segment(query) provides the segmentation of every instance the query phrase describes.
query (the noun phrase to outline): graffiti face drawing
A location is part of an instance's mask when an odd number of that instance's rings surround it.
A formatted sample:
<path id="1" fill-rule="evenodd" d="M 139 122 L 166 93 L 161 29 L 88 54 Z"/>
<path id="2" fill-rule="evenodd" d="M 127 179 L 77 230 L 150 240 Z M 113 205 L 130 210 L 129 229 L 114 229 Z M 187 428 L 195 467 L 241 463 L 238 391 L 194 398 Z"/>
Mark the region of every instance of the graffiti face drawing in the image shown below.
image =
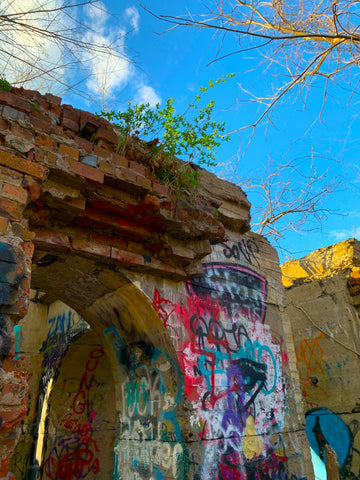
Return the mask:
<path id="1" fill-rule="evenodd" d="M 205 266 L 205 274 L 188 282 L 188 306 L 180 311 L 190 339 L 185 346 L 183 359 L 185 372 L 185 390 L 196 407 L 202 429 L 200 436 L 206 446 L 205 460 L 198 478 L 226 479 L 241 478 L 271 478 L 265 471 L 269 456 L 274 460 L 269 432 L 274 425 L 281 422 L 284 393 L 281 382 L 279 346 L 273 344 L 269 330 L 265 324 L 267 286 L 265 279 L 248 268 L 229 265 L 210 264 Z M 271 477 L 280 464 L 278 460 L 272 471 Z"/>

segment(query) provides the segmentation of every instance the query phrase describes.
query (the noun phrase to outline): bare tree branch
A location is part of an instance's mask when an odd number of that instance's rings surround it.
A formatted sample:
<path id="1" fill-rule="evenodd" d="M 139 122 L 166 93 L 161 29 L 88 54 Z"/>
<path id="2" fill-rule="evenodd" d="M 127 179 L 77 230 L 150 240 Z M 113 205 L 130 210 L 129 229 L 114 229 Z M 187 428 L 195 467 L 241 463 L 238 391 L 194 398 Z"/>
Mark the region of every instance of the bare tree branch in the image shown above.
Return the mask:
<path id="1" fill-rule="evenodd" d="M 39 81 L 43 80 L 44 88 L 53 89 L 61 86 L 61 93 L 68 89 L 78 91 L 76 86 L 80 80 L 85 81 L 91 73 L 91 67 L 97 59 L 112 58 L 113 65 L 117 65 L 119 61 L 131 63 L 125 51 L 125 33 L 122 29 L 118 38 L 107 37 L 105 40 L 86 22 L 79 20 L 79 9 L 98 9 L 99 16 L 104 13 L 101 0 L 32 0 L 26 10 L 20 0 L 4 0 L 0 5 L 0 76 L 4 76 L 15 86 L 28 86 L 37 80 L 35 88 L 39 88 Z M 75 79 L 75 70 L 77 74 Z"/>
<path id="2" fill-rule="evenodd" d="M 217 61 L 231 55 L 239 55 L 250 50 L 258 50 L 257 59 L 261 58 L 265 61 L 266 69 L 270 68 L 277 79 L 278 87 L 273 91 L 266 93 L 261 97 L 254 94 L 252 99 L 265 106 L 253 122 L 241 127 L 237 130 L 257 127 L 265 119 L 269 120 L 274 107 L 288 97 L 293 90 L 311 86 L 315 79 L 323 77 L 328 81 L 342 74 L 346 84 L 350 81 L 345 71 L 359 66 L 360 54 L 360 11 L 359 2 L 355 0 L 274 0 L 270 1 L 254 0 L 223 0 L 207 4 L 207 12 L 197 15 L 180 16 L 156 15 L 154 16 L 171 24 L 171 29 L 185 26 L 212 30 L 236 39 L 236 48 L 229 52 L 222 52 L 212 61 Z M 326 88 L 323 93 L 326 97 Z"/>

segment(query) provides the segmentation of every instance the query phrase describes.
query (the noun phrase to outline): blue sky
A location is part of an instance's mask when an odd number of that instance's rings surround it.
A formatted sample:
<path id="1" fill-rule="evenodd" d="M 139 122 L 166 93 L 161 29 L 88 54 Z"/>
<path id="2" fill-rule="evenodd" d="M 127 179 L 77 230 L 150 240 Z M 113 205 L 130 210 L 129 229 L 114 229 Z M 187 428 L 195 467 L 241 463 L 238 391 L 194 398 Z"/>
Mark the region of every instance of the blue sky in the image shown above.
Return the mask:
<path id="1" fill-rule="evenodd" d="M 173 97 L 177 111 L 182 114 L 198 92 L 199 87 L 228 73 L 236 73 L 236 77 L 208 92 L 205 101 L 216 99 L 215 120 L 226 122 L 226 131 L 232 131 L 254 122 L 262 107 L 251 101 L 251 95 L 268 96 L 279 79 L 265 72 L 259 53 L 255 50 L 236 55 L 211 63 L 217 55 L 221 39 L 212 32 L 188 28 L 178 28 L 165 32 L 170 26 L 145 11 L 139 3 L 109 1 L 104 2 L 104 8 L 88 9 L 78 13 L 78 17 L 90 28 L 84 37 L 85 41 L 116 42 L 120 51 L 128 55 L 130 60 L 99 57 L 82 56 L 88 69 L 86 73 L 75 70 L 71 82 L 85 76 L 78 88 L 91 96 L 91 100 L 61 91 L 63 102 L 91 111 L 100 111 L 103 73 L 105 71 L 107 94 L 104 102 L 108 109 L 123 109 L 128 101 L 157 103 Z M 308 92 L 302 92 L 302 97 L 294 95 L 274 109 L 270 123 L 263 122 L 255 131 L 245 130 L 232 134 L 231 139 L 218 150 L 216 173 L 242 185 L 248 176 L 260 178 L 270 157 L 274 162 L 301 161 L 302 169 L 309 169 L 312 157 L 319 176 L 328 169 L 327 178 L 341 180 L 342 187 L 328 198 L 326 207 L 343 215 L 329 215 L 322 223 L 322 231 L 313 231 L 308 234 L 289 232 L 281 244 L 295 257 L 302 256 L 313 250 L 359 234 L 360 220 L 359 103 L 359 96 L 343 89 L 344 83 L 340 78 L 339 85 L 330 85 L 320 121 L 317 116 L 321 110 L 324 84 L 320 81 Z M 161 0 L 148 0 L 144 5 L 156 14 L 175 15 L 186 14 L 186 9 L 194 13 L 203 11 L 202 4 L 194 0 L 165 2 Z M 229 53 L 239 48 L 233 36 L 223 40 L 222 54 Z M 259 206 L 258 197 L 248 192 L 250 202 Z M 354 85 L 358 82 L 354 71 Z M 280 258 L 285 259 L 286 255 L 283 251 Z"/>

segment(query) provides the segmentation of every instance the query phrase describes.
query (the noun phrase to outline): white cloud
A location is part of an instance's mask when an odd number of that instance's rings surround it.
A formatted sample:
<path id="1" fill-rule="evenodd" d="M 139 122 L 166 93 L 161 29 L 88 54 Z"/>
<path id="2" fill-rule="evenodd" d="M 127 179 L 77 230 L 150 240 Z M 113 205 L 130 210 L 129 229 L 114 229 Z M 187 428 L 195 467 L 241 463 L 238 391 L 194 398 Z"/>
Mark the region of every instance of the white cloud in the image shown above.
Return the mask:
<path id="1" fill-rule="evenodd" d="M 34 0 L 7 0 L 1 3 L 0 14 L 5 16 L 12 15 L 12 19 L 18 22 L 18 24 L 4 22 L 0 35 L 0 74 L 4 74 L 11 84 L 24 85 L 29 88 L 48 90 L 59 80 L 64 80 L 65 72 L 63 65 L 63 53 L 60 44 L 53 41 L 50 37 L 36 32 L 41 29 L 48 30 L 52 25 L 56 24 L 56 31 L 62 31 L 64 27 L 71 28 L 70 21 L 64 14 L 63 10 L 56 10 L 59 6 L 57 0 L 47 0 L 42 3 Z M 36 14 L 39 9 L 46 9 L 46 11 Z M 44 78 L 44 72 L 49 73 Z"/>
<path id="2" fill-rule="evenodd" d="M 110 20 L 114 20 L 107 13 L 104 5 L 100 1 L 100 9 L 98 4 L 91 6 L 89 15 L 87 16 L 89 29 L 85 37 L 85 41 L 90 45 L 96 45 L 109 46 L 116 45 L 117 49 L 118 55 L 114 55 L 109 48 L 107 53 L 103 51 L 98 52 L 95 47 L 83 53 L 83 60 L 90 72 L 90 74 L 86 82 L 86 86 L 89 93 L 102 98 L 104 103 L 104 99 L 112 97 L 116 90 L 121 90 L 129 83 L 133 73 L 133 66 L 130 59 L 126 56 L 126 30 L 124 25 L 119 26 Z M 138 26 L 138 11 L 133 7 L 129 7 L 126 12 L 129 10 L 130 21 L 135 22 Z"/>
<path id="3" fill-rule="evenodd" d="M 329 232 L 329 236 L 335 240 L 337 242 L 338 242 L 351 238 L 358 237 L 359 239 L 359 235 L 360 229 L 355 227 L 354 227 L 351 229 L 333 230 Z"/>
<path id="4" fill-rule="evenodd" d="M 109 19 L 109 15 L 103 2 L 100 1 L 95 4 L 91 4 L 87 6 L 84 10 L 87 20 L 91 23 L 93 27 L 99 28 L 99 26 L 104 25 Z"/>
<path id="5" fill-rule="evenodd" d="M 87 5 L 79 9 L 63 9 L 67 0 L 0 0 L 0 15 L 21 14 L 18 19 L 33 29 L 7 27 L 0 30 L 0 75 L 4 74 L 10 83 L 61 95 L 66 94 L 66 86 L 76 84 L 83 94 L 88 94 L 98 105 L 101 101 L 103 106 L 111 102 L 115 95 L 128 85 L 136 94 L 136 101 L 141 103 L 148 102 L 153 106 L 161 101 L 159 96 L 152 87 L 135 77 L 135 69 L 127 54 L 126 34 L 131 28 L 133 33 L 139 33 L 140 14 L 134 6 L 127 7 L 122 18 L 122 22 L 110 15 L 102 1 Z M 74 43 L 54 41 L 51 36 L 38 35 L 33 31 L 40 28 L 48 32 L 58 32 L 73 39 Z M 87 46 L 84 48 L 76 44 L 77 40 Z M 40 14 L 39 10 L 47 10 Z M 44 76 L 44 72 L 50 73 Z"/>
<path id="6" fill-rule="evenodd" d="M 158 96 L 153 87 L 146 85 L 142 84 L 137 88 L 137 93 L 134 99 L 134 102 L 139 104 L 144 103 L 149 103 L 151 108 L 161 103 L 161 98 Z"/>
<path id="7" fill-rule="evenodd" d="M 139 30 L 139 24 L 140 16 L 137 9 L 134 7 L 128 7 L 125 11 L 125 15 L 128 20 L 129 20 L 130 24 L 136 34 Z"/>

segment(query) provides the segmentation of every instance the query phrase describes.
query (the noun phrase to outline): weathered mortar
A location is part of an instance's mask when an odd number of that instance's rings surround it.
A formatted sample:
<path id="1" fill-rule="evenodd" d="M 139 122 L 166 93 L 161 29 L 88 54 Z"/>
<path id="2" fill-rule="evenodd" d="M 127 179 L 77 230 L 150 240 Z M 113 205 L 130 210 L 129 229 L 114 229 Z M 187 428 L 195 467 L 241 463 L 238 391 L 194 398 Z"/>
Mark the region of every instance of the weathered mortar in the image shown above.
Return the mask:
<path id="1" fill-rule="evenodd" d="M 288 304 L 287 311 L 291 320 L 294 337 L 295 349 L 303 398 L 307 416 L 307 432 L 311 447 L 324 459 L 324 445 L 330 445 L 336 453 L 339 465 L 340 479 L 359 478 L 360 474 L 360 438 L 358 434 L 360 417 L 360 386 L 358 381 L 360 364 L 360 326 L 359 322 L 360 274 L 360 242 L 354 239 L 350 239 L 332 246 L 321 249 L 299 260 L 286 262 L 282 267 L 284 283 L 291 286 L 286 293 Z"/>
<path id="2" fill-rule="evenodd" d="M 30 478 L 38 469 L 41 478 L 124 478 L 275 478 L 313 478 L 296 380 L 297 375 L 289 321 L 282 313 L 284 302 L 277 254 L 263 238 L 252 234 L 241 235 L 249 229 L 249 203 L 240 188 L 204 171 L 197 199 L 177 198 L 155 179 L 142 163 L 116 154 L 116 136 L 107 122 L 61 103 L 60 98 L 14 88 L 11 92 L 0 92 L 0 170 L 1 296 L 3 365 L 0 372 L 2 384 L 1 417 L 6 420 L 0 432 L 2 445 L 0 478 L 8 476 L 8 462 L 20 433 L 21 420 L 23 435 L 10 464 L 17 479 Z M 12 321 L 24 317 L 29 303 L 30 286 L 35 289 L 36 308 L 18 324 L 11 338 Z M 79 314 L 92 328 L 84 330 Z M 87 165 L 90 154 L 97 167 Z M 27 401 L 27 377 L 30 383 L 30 395 Z M 57 307 L 67 313 L 52 314 Z M 17 462 L 24 455 L 27 462 Z"/>

